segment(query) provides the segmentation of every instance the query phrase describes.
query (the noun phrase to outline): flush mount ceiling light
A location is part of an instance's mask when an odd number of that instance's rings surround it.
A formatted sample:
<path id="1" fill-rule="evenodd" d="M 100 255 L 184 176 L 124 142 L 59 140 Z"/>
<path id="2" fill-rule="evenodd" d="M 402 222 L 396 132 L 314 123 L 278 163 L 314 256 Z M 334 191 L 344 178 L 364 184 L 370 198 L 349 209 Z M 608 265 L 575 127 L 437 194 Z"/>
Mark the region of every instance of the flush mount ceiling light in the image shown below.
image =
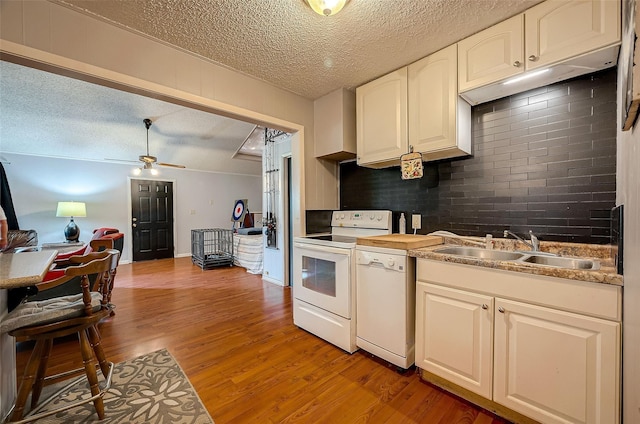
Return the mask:
<path id="1" fill-rule="evenodd" d="M 328 16 L 334 15 L 340 11 L 344 7 L 348 0 L 305 0 L 306 3 L 317 13 L 321 15 Z"/>

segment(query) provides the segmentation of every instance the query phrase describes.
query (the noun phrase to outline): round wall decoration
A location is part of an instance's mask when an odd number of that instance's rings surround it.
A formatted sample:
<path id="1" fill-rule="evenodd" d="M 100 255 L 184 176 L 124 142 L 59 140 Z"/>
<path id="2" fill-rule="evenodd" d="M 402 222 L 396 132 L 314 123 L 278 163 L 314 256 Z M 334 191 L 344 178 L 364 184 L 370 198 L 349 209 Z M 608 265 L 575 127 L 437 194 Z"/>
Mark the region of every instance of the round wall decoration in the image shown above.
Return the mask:
<path id="1" fill-rule="evenodd" d="M 244 199 L 238 199 L 240 200 L 236 200 L 232 216 L 232 221 L 236 222 L 241 221 L 243 220 L 245 215 L 247 211 L 246 205 L 248 200 Z"/>

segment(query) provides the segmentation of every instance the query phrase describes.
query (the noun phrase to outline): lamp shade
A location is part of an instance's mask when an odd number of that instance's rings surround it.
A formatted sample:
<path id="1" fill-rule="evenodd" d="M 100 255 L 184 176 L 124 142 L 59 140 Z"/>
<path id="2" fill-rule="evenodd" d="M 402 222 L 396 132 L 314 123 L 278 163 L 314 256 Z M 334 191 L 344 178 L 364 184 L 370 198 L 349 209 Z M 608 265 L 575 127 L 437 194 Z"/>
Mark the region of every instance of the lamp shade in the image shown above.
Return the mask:
<path id="1" fill-rule="evenodd" d="M 86 217 L 86 207 L 84 202 L 58 202 L 56 217 Z"/>

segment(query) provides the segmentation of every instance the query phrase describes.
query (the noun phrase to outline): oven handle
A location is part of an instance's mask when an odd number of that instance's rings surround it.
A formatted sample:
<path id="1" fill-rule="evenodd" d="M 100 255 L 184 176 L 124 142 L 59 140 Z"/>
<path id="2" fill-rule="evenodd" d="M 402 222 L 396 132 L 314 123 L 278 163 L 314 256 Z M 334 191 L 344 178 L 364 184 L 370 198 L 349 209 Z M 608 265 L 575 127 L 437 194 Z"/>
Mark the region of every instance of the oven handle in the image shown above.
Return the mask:
<path id="1" fill-rule="evenodd" d="M 336 248 L 325 246 L 306 244 L 298 242 L 294 242 L 294 247 L 307 250 L 309 251 L 313 251 L 329 253 L 348 256 L 350 253 L 350 249 L 346 249 Z"/>

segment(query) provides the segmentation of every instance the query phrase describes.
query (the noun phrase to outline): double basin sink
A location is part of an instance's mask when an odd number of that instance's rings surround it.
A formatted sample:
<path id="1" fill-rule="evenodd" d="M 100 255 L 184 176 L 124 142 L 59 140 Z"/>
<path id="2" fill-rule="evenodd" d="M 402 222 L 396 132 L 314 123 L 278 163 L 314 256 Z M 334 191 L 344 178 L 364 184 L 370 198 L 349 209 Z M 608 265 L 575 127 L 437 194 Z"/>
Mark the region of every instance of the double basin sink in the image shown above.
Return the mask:
<path id="1" fill-rule="evenodd" d="M 461 246 L 452 246 L 433 250 L 436 253 L 489 260 L 506 261 L 510 261 L 518 263 L 531 264 L 568 269 L 591 270 L 596 270 L 600 268 L 600 264 L 597 260 L 575 258 L 563 257 L 548 253 L 535 251 L 527 252 L 506 251 L 471 247 Z"/>

